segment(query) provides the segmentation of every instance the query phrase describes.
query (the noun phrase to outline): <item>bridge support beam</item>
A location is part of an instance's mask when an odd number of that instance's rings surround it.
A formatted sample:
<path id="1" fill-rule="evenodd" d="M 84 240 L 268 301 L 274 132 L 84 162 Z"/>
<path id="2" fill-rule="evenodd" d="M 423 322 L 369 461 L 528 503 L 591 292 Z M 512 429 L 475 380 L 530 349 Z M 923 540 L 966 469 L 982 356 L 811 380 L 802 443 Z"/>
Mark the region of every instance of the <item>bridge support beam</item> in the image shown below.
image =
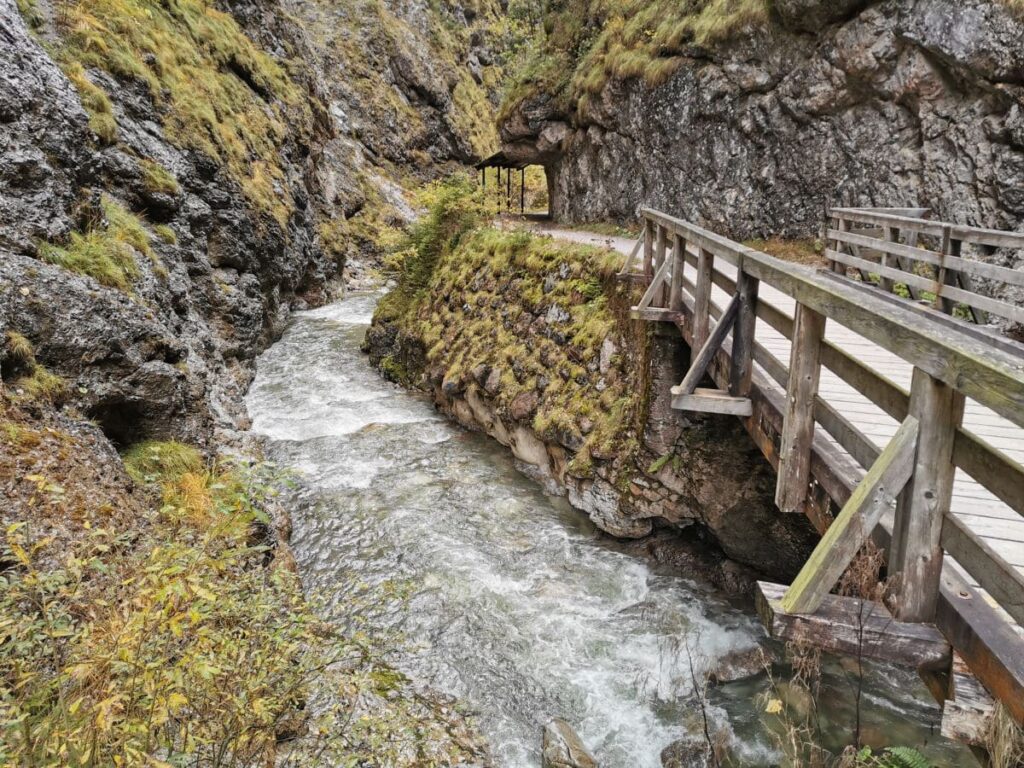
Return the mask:
<path id="1" fill-rule="evenodd" d="M 944 519 L 951 506 L 955 468 L 952 459 L 954 441 L 963 416 L 965 403 L 963 395 L 916 367 L 913 372 L 909 413 L 921 423 L 913 474 L 910 481 L 899 498 L 889 560 L 891 575 L 895 575 L 896 616 L 902 621 L 932 622 L 935 618 L 943 558 L 941 538 Z"/>
<path id="2" fill-rule="evenodd" d="M 787 392 L 788 396 L 779 456 L 779 465 L 776 492 L 776 504 L 783 512 L 792 513 L 800 510 L 806 497 L 810 478 L 811 449 L 815 426 L 814 411 L 820 376 L 821 343 L 824 336 L 826 320 L 824 316 L 799 303 L 796 307 Z"/>
<path id="3" fill-rule="evenodd" d="M 876 527 L 897 496 L 907 483 L 913 469 L 915 450 L 918 441 L 919 425 L 917 419 L 909 415 L 900 428 L 846 503 L 839 515 L 825 533 L 809 559 L 787 591 L 781 603 L 782 610 L 787 613 L 810 614 L 817 610 Z"/>

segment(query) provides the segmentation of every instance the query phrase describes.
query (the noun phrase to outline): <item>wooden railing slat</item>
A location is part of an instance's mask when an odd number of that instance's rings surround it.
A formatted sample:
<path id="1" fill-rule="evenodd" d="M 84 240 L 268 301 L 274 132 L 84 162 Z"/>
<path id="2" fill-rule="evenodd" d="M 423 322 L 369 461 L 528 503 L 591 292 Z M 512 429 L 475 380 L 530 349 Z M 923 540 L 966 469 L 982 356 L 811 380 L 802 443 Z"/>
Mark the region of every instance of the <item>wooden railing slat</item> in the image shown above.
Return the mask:
<path id="1" fill-rule="evenodd" d="M 1024 575 L 1001 557 L 980 537 L 969 529 L 967 525 L 953 514 L 946 514 L 941 539 L 942 546 L 998 603 L 1015 620 L 1024 627 Z"/>
<path id="2" fill-rule="evenodd" d="M 933 251 L 896 242 L 872 238 L 858 233 L 829 229 L 827 234 L 829 238 L 874 249 L 889 254 L 903 257 L 937 266 L 941 263 L 940 255 Z M 949 256 L 946 261 L 948 266 L 976 276 L 1020 286 L 1024 286 L 1024 271 L 965 258 L 961 256 Z"/>

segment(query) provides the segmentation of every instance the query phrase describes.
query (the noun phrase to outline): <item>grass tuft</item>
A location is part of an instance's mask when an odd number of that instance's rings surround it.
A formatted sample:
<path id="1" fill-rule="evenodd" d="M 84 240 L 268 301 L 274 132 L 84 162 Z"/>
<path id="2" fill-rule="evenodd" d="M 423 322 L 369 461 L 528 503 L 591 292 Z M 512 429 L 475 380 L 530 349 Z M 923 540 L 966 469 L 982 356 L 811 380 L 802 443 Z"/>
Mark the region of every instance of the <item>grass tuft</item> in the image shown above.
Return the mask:
<path id="1" fill-rule="evenodd" d="M 143 173 L 143 183 L 146 189 L 153 193 L 160 193 L 170 195 L 177 195 L 180 191 L 179 184 L 173 175 L 157 162 L 149 159 L 144 159 L 139 163 Z"/>
<path id="2" fill-rule="evenodd" d="M 204 464 L 202 456 L 196 448 L 176 441 L 147 441 L 134 446 L 124 454 L 123 459 L 127 472 L 137 483 L 144 484 L 161 483 L 159 484 L 176 483 L 187 473 L 197 474 L 202 472 Z"/>
<path id="3" fill-rule="evenodd" d="M 112 145 L 117 141 L 118 133 L 116 119 L 113 113 L 112 103 L 104 90 L 90 81 L 80 63 L 75 62 L 68 65 L 65 69 L 66 74 L 78 91 L 82 104 L 89 116 L 89 127 L 104 145 Z"/>
<path id="4" fill-rule="evenodd" d="M 151 258 L 153 254 L 148 235 L 140 219 L 112 199 L 104 196 L 102 206 L 106 224 L 85 232 L 72 232 L 67 244 L 62 246 L 46 243 L 41 244 L 39 250 L 40 256 L 44 261 L 93 278 L 103 285 L 127 291 L 133 278 L 137 277 L 139 270 L 135 257 L 135 251 Z"/>

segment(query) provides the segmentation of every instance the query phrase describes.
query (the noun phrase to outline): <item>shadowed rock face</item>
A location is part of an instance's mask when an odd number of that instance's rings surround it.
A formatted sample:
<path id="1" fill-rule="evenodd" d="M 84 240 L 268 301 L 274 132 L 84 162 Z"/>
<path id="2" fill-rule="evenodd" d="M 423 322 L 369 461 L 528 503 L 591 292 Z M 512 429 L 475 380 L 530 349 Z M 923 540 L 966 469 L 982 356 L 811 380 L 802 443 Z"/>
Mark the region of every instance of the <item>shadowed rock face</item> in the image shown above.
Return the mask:
<path id="1" fill-rule="evenodd" d="M 289 74 L 310 113 L 286 119 L 272 159 L 281 170 L 269 198 L 290 203 L 285 215 L 258 207 L 222 163 L 173 139 L 165 129 L 168 106 L 156 104 L 147 84 L 87 68 L 85 77 L 109 95 L 118 136 L 111 145 L 94 135 L 78 89 L 44 47 L 43 38 L 55 51 L 62 47 L 53 18 L 32 32 L 12 0 L 0 0 L 0 353 L 7 330 L 28 336 L 41 364 L 70 381 L 71 405 L 96 421 L 121 446 L 146 438 L 174 438 L 205 446 L 216 436 L 230 438 L 249 424 L 239 398 L 250 382 L 254 357 L 274 339 L 291 309 L 322 300 L 348 257 L 355 258 L 385 220 L 399 222 L 412 215 L 393 177 L 404 164 L 418 164 L 413 172 L 429 177 L 435 164 L 471 159 L 474 148 L 454 104 L 453 89 L 469 63 L 493 60 L 484 35 L 470 35 L 471 15 L 456 2 L 441 9 L 396 1 L 380 4 L 378 12 L 394 19 L 394 28 L 360 32 L 368 22 L 357 11 L 311 0 L 231 0 L 221 5 L 259 47 L 280 61 L 290 60 Z M 137 270 L 125 291 L 42 261 L 41 243 L 63 244 L 102 219 L 101 200 L 112 200 L 144 221 L 153 254 L 134 253 Z M 428 42 L 438 14 L 447 14 L 467 48 L 440 62 L 438 46 Z M 283 108 L 279 100 L 238 65 L 231 70 L 248 88 L 258 109 Z M 346 224 L 372 203 L 389 212 L 360 234 Z M 173 175 L 178 189 L 154 189 L 145 179 L 149 160 Z M 44 17 L 53 9 L 45 2 L 39 6 Z"/>
<path id="2" fill-rule="evenodd" d="M 249 204 L 237 183 L 206 155 L 175 146 L 162 130 L 162 117 L 144 84 L 117 81 L 99 70 L 88 73 L 111 97 L 118 128 L 118 143 L 107 147 L 93 136 L 77 90 L 27 27 L 12 0 L 0 0 L 0 284 L 0 335 L 11 329 L 28 336 L 40 362 L 69 381 L 72 404 L 99 424 L 111 439 L 122 446 L 144 438 L 175 438 L 206 445 L 217 426 L 231 430 L 247 426 L 238 398 L 248 384 L 249 362 L 271 340 L 297 294 L 324 283 L 337 269 L 317 243 L 316 214 L 325 203 L 315 166 L 331 127 L 315 119 L 312 134 L 298 126 L 281 146 L 282 186 L 296 203 L 285 223 Z M 127 291 L 102 285 L 92 278 L 41 261 L 40 242 L 64 242 L 71 233 L 96 223 L 101 198 L 116 200 L 146 221 L 152 255 L 133 254 L 138 272 Z M 178 191 L 150 192 L 144 182 L 142 157 L 157 162 L 177 179 Z M 263 10 L 269 32 L 294 43 L 299 33 L 288 27 L 274 5 Z M 154 235 L 151 225 L 166 224 L 173 233 L 173 244 Z"/>
<path id="3" fill-rule="evenodd" d="M 513 112 L 500 128 L 508 151 L 545 163 L 554 179 L 554 213 L 569 220 L 630 219 L 643 204 L 668 210 L 739 238 L 775 234 L 798 236 L 818 233 L 828 205 L 927 206 L 947 220 L 1015 230 L 1024 219 L 1024 115 L 1021 104 L 1024 75 L 1024 22 L 999 0 L 842 0 L 779 0 L 770 30 L 746 34 L 713 49 L 691 48 L 673 77 L 655 89 L 638 80 L 612 80 L 581 116 L 558 113 L 549 94 L 540 94 Z"/>

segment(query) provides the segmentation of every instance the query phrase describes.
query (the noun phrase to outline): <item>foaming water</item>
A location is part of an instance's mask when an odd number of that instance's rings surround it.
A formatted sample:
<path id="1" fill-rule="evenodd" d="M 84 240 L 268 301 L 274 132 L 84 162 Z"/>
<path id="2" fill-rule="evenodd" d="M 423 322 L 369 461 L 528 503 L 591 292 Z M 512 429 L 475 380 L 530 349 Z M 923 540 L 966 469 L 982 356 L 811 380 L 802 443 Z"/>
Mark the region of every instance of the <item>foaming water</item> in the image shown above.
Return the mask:
<path id="1" fill-rule="evenodd" d="M 518 473 L 505 451 L 485 437 L 464 432 L 441 419 L 426 400 L 381 381 L 358 350 L 378 296 L 358 294 L 339 303 L 297 315 L 282 339 L 262 356 L 248 400 L 254 431 L 267 437 L 270 456 L 300 476 L 293 500 L 294 545 L 305 585 L 340 616 L 351 601 L 372 595 L 371 628 L 399 632 L 406 640 L 394 662 L 414 680 L 463 699 L 477 712 L 500 767 L 535 768 L 539 765 L 540 727 L 555 715 L 569 720 L 605 768 L 655 768 L 665 745 L 697 731 L 691 669 L 700 674 L 729 652 L 757 647 L 763 635 L 749 612 L 728 602 L 710 588 L 652 568 L 648 563 L 609 545 L 583 517 Z M 762 681 L 719 689 L 709 706 L 709 716 L 736 730 L 742 757 L 752 765 L 769 765 L 773 756 L 758 700 Z M 884 707 L 914 707 L 883 695 Z M 397 583 L 407 592 L 401 601 L 391 599 Z"/>

